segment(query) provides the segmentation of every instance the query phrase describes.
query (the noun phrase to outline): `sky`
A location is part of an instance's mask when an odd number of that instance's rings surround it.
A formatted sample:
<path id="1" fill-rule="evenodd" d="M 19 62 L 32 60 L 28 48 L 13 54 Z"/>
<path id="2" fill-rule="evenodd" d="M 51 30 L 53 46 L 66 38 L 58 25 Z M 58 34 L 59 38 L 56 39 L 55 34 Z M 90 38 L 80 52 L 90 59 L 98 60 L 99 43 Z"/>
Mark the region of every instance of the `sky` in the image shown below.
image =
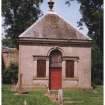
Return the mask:
<path id="1" fill-rule="evenodd" d="M 80 29 L 76 26 L 78 26 L 77 22 L 79 21 L 82 16 L 80 13 L 79 8 L 80 8 L 80 4 L 76 1 L 73 1 L 70 6 L 66 5 L 65 6 L 65 1 L 67 0 L 52 0 L 55 1 L 54 8 L 53 7 L 54 12 L 55 12 L 61 16 L 68 22 L 80 31 L 81 32 L 86 35 L 87 35 L 88 30 L 86 26 L 84 25 L 82 30 L 79 30 Z M 43 0 L 43 3 L 41 5 L 41 9 L 43 12 L 44 13 L 45 13 L 49 10 L 47 2 L 49 1 L 47 0 Z"/>

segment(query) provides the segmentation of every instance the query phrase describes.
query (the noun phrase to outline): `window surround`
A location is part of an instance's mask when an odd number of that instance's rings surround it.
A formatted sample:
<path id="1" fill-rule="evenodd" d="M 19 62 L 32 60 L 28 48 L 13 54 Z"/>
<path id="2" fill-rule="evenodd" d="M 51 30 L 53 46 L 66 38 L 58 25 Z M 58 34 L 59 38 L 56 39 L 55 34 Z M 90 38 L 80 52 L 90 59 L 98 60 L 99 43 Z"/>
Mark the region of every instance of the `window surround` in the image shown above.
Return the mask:
<path id="1" fill-rule="evenodd" d="M 77 56 L 64 56 L 63 59 L 64 62 L 65 60 L 65 70 L 64 68 L 65 72 L 64 70 L 65 75 L 64 76 L 64 80 L 79 80 L 78 76 L 78 72 L 77 69 L 78 71 L 77 65 L 78 67 L 79 57 Z M 66 77 L 66 61 L 68 60 L 73 60 L 74 62 L 74 77 Z"/>
<path id="2" fill-rule="evenodd" d="M 33 55 L 33 61 L 36 61 L 36 65 L 37 65 L 37 61 L 40 60 L 45 60 L 46 62 L 46 67 L 47 67 L 47 61 L 49 60 L 47 56 L 45 56 Z M 33 80 L 48 80 L 48 77 L 46 73 L 46 76 L 44 77 L 37 77 L 37 67 L 36 68 L 36 74 L 35 72 L 36 75 L 33 75 Z M 46 68 L 46 72 L 47 72 L 47 68 Z"/>

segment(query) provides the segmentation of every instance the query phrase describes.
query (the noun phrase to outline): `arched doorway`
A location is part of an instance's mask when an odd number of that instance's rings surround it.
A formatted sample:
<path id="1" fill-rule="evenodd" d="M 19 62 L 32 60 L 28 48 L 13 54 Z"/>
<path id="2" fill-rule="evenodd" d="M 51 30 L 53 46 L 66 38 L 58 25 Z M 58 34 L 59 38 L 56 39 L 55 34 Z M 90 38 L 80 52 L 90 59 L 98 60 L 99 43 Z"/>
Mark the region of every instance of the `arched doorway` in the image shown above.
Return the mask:
<path id="1" fill-rule="evenodd" d="M 63 88 L 62 87 L 62 53 L 58 50 L 56 49 L 52 51 L 49 56 L 49 62 L 50 60 L 49 69 L 49 89 L 55 90 Z"/>

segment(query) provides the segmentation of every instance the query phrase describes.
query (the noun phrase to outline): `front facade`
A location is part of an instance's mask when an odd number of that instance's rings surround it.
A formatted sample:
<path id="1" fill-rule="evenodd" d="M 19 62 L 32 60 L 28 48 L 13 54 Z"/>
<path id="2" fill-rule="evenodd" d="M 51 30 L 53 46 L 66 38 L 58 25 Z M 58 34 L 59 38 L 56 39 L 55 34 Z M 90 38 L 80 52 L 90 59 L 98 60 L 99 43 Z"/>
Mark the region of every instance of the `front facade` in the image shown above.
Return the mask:
<path id="1" fill-rule="evenodd" d="M 91 39 L 88 37 L 83 35 L 78 31 L 66 22 L 59 16 L 53 12 L 48 12 L 47 14 L 42 17 L 35 23 L 24 32 L 20 35 L 19 40 L 19 78 L 18 82 L 19 86 L 23 87 L 24 88 L 29 88 L 40 87 L 47 88 L 51 90 L 54 90 L 64 88 L 84 88 L 88 89 L 91 88 Z"/>

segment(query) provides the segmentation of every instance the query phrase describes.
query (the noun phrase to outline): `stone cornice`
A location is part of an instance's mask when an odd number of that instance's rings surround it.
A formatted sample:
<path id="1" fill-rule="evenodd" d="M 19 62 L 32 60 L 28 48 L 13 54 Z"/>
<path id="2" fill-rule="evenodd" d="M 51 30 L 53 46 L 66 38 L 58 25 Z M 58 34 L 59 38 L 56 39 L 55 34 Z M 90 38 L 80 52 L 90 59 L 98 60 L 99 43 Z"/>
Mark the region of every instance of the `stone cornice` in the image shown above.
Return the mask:
<path id="1" fill-rule="evenodd" d="M 72 45 L 81 46 L 87 46 L 87 47 L 91 46 L 92 40 L 88 40 L 74 39 L 50 39 L 44 38 L 46 39 L 38 38 L 40 39 L 32 38 L 19 38 L 18 42 L 21 46 L 21 44 L 24 45 L 22 44 L 27 45 L 55 45 L 68 46 L 74 46 Z"/>
<path id="2" fill-rule="evenodd" d="M 34 61 L 39 60 L 49 60 L 49 56 L 45 56 L 37 55 L 33 55 L 33 59 Z M 62 60 L 71 60 L 78 61 L 79 59 L 79 57 L 77 56 L 64 56 L 63 55 Z"/>

